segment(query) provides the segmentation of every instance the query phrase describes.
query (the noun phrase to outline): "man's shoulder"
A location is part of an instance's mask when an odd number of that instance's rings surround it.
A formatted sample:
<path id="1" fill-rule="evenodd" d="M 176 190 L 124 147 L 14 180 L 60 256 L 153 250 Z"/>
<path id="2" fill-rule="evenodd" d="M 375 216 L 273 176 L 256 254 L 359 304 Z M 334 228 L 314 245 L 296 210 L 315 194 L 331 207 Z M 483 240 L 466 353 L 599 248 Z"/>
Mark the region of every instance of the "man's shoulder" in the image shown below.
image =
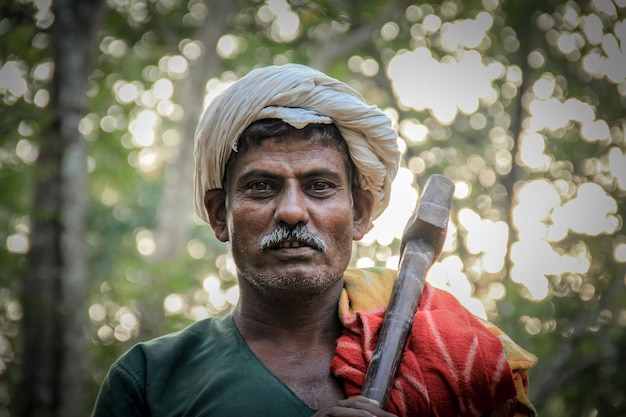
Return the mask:
<path id="1" fill-rule="evenodd" d="M 164 363 L 172 361 L 176 362 L 179 356 L 188 355 L 192 352 L 205 352 L 213 346 L 227 343 L 231 340 L 234 329 L 230 315 L 225 317 L 204 319 L 194 323 L 179 331 L 160 336 L 150 340 L 137 343 L 117 360 L 122 366 L 147 364 L 151 362 Z"/>
<path id="2" fill-rule="evenodd" d="M 230 333 L 233 325 L 232 316 L 228 315 L 223 317 L 213 317 L 200 320 L 191 324 L 185 328 L 176 332 L 166 334 L 142 343 L 144 345 L 149 346 L 153 345 L 155 346 L 191 342 L 201 340 L 205 340 L 207 337 L 223 335 L 225 333 Z"/>

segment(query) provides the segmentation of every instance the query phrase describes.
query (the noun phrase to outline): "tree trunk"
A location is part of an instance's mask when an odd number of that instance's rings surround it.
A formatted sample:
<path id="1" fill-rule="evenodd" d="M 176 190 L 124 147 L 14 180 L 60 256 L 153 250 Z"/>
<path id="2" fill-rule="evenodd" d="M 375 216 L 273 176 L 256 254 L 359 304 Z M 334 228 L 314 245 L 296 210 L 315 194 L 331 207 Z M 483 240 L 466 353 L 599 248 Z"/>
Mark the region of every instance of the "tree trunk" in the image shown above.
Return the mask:
<path id="1" fill-rule="evenodd" d="M 206 82 L 212 77 L 218 77 L 222 72 L 221 59 L 215 53 L 217 43 L 220 37 L 227 33 L 232 23 L 230 17 L 240 8 L 237 1 L 203 0 L 208 11 L 204 25 L 200 25 L 194 38 L 202 43 L 204 50 L 196 62 L 190 64 L 189 76 L 176 85 L 176 99 L 184 110 L 184 116 L 180 124 L 180 140 L 177 156 L 165 167 L 165 178 L 157 214 L 157 222 L 155 230 L 156 250 L 151 259 L 157 263 L 166 263 L 180 258 L 188 238 L 192 212 L 194 167 L 193 157 L 194 137 L 196 126 L 203 107 Z M 140 339 L 149 339 L 163 334 L 163 299 L 167 294 L 162 291 L 162 282 L 168 278 L 154 273 L 151 277 L 155 290 L 149 296 L 139 301 L 138 308 L 142 323 Z M 164 24 L 160 26 L 160 36 L 166 38 L 170 37 L 168 25 Z M 172 46 L 177 48 L 177 42 Z"/>
<path id="2" fill-rule="evenodd" d="M 55 70 L 51 88 L 50 108 L 53 120 L 40 144 L 40 157 L 38 161 L 31 221 L 31 249 L 27 257 L 27 273 L 22 287 L 23 317 L 23 369 L 15 400 L 15 417 L 22 417 L 77 417 L 84 415 L 83 389 L 86 376 L 84 327 L 86 323 L 85 302 L 87 278 L 84 244 L 85 214 L 84 187 L 86 172 L 85 146 L 78 130 L 78 124 L 85 111 L 86 103 L 85 94 L 96 45 L 95 41 L 103 5 L 102 1 L 56 0 L 52 4 L 55 20 L 52 30 Z"/>
<path id="3" fill-rule="evenodd" d="M 154 258 L 161 262 L 178 258 L 184 248 L 188 233 L 189 217 L 192 209 L 194 168 L 193 158 L 194 135 L 199 116 L 203 109 L 206 82 L 212 77 L 217 77 L 222 73 L 221 59 L 215 53 L 217 43 L 220 37 L 229 31 L 231 24 L 230 16 L 239 9 L 237 1 L 215 1 L 205 0 L 208 11 L 205 24 L 201 25 L 195 36 L 204 46 L 203 55 L 191 66 L 189 76 L 178 85 L 177 96 L 185 114 L 180 127 L 181 139 L 177 156 L 167 168 L 164 186 L 158 212 L 157 228 L 155 234 L 157 246 Z"/>

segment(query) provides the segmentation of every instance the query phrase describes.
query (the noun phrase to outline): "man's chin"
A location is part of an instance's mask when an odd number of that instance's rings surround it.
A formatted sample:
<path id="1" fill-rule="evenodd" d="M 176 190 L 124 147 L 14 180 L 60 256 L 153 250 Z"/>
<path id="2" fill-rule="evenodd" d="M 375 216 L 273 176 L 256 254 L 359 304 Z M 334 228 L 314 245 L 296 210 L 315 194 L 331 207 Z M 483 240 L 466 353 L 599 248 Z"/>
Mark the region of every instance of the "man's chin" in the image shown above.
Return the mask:
<path id="1" fill-rule="evenodd" d="M 278 270 L 273 269 L 254 274 L 242 274 L 248 283 L 266 295 L 283 293 L 287 293 L 293 296 L 299 293 L 313 295 L 318 295 L 322 293 L 341 278 L 341 274 L 333 274 L 329 272 L 306 268 L 290 268 Z"/>

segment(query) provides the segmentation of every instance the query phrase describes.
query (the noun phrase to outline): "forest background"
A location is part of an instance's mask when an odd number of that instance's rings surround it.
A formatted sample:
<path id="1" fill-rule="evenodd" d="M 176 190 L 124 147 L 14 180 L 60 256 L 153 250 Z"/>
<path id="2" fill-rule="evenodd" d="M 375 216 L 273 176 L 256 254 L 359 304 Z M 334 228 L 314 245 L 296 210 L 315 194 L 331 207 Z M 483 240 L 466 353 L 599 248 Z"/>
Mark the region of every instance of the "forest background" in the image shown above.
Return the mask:
<path id="1" fill-rule="evenodd" d="M 446 247 L 428 281 L 455 294 L 470 310 L 495 322 L 540 359 L 531 373 L 531 397 L 541 416 L 626 416 L 626 236 L 623 230 L 626 189 L 626 0 L 560 1 L 551 0 L 385 1 L 230 0 L 2 0 L 0 12 L 0 417 L 75 417 L 88 415 L 103 377 L 114 359 L 136 342 L 180 329 L 198 319 L 227 314 L 238 298 L 231 256 L 192 212 L 192 144 L 195 125 L 203 106 L 225 87 L 254 67 L 292 62 L 310 65 L 348 82 L 391 117 L 399 132 L 403 158 L 390 207 L 363 241 L 355 245 L 353 266 L 397 266 L 400 233 L 429 174 L 442 173 L 456 182 L 456 192 Z"/>

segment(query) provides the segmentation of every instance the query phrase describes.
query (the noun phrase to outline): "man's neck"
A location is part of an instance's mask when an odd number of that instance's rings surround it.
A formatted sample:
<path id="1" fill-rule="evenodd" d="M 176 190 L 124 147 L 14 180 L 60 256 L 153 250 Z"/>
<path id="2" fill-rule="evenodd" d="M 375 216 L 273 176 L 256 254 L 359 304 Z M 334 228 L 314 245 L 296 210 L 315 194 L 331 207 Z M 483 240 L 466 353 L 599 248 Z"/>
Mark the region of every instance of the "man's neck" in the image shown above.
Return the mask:
<path id="1" fill-rule="evenodd" d="M 337 313 L 339 296 L 343 287 L 343 280 L 339 280 L 334 285 L 318 297 L 304 301 L 296 296 L 289 302 L 270 302 L 266 298 L 245 294 L 233 313 L 235 324 L 250 349 L 266 367 L 312 409 L 319 409 L 327 407 L 346 397 L 343 389 L 330 372 L 330 364 L 335 352 L 336 340 L 341 334 L 342 328 Z M 243 284 L 242 291 L 252 290 Z"/>
<path id="2" fill-rule="evenodd" d="M 341 329 L 337 313 L 338 301 L 343 285 L 343 280 L 339 280 L 321 294 L 314 296 L 303 296 L 295 290 L 290 297 L 269 297 L 260 295 L 256 290 L 244 282 L 240 283 L 241 296 L 238 304 L 233 313 L 235 324 L 246 341 L 251 342 L 262 340 L 279 343 L 288 342 L 301 344 L 316 343 L 326 341 L 331 337 L 333 341 L 338 337 Z"/>

